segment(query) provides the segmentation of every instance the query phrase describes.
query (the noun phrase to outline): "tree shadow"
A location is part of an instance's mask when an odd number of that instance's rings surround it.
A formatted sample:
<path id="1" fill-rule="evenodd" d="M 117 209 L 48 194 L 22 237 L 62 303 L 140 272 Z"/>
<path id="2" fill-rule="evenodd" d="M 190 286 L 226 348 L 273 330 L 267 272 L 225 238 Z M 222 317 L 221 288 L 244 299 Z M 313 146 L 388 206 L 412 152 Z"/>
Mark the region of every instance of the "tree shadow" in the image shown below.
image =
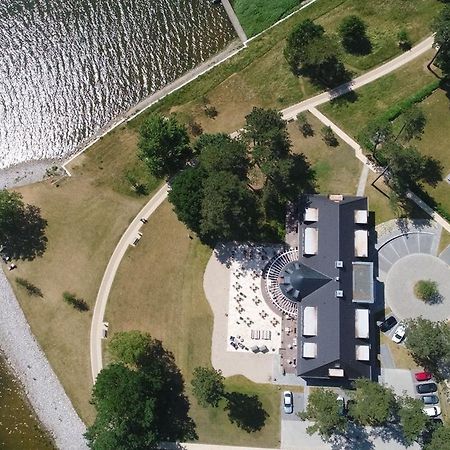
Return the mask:
<path id="1" fill-rule="evenodd" d="M 335 89 L 331 92 L 332 98 L 330 104 L 333 106 L 339 107 L 349 103 L 353 103 L 358 100 L 358 96 L 357 92 L 351 89 L 351 84 L 349 83 Z"/>
<path id="2" fill-rule="evenodd" d="M 227 402 L 225 408 L 228 412 L 228 416 L 231 423 L 235 423 L 240 428 L 249 433 L 261 430 L 265 425 L 266 420 L 269 416 L 263 407 L 262 404 L 257 395 L 249 395 L 236 392 L 232 392 L 225 395 Z"/>
<path id="3" fill-rule="evenodd" d="M 370 54 L 372 51 L 372 44 L 367 36 L 362 36 L 356 40 L 352 40 L 351 42 L 343 43 L 344 48 L 347 52 L 356 56 L 362 56 Z"/>
<path id="4" fill-rule="evenodd" d="M 437 293 L 431 296 L 427 299 L 425 301 L 426 304 L 431 305 L 441 304 L 444 300 L 443 294 Z"/>
<path id="5" fill-rule="evenodd" d="M 402 428 L 401 428 L 400 424 L 396 424 L 388 423 L 381 427 L 375 427 L 371 429 L 370 436 L 374 438 L 380 438 L 384 442 L 394 441 L 406 448 L 408 446 L 403 434 Z"/>
<path id="6" fill-rule="evenodd" d="M 369 435 L 365 427 L 360 426 L 355 423 L 349 422 L 348 427 L 345 433 L 339 434 L 334 436 L 328 441 L 331 445 L 332 450 L 351 450 L 355 449 L 362 450 L 373 450 L 375 447 L 373 443 L 369 439 Z"/>
<path id="7" fill-rule="evenodd" d="M 187 397 L 184 393 L 184 379 L 178 367 L 177 367 L 173 353 L 164 348 L 161 341 L 154 339 L 151 346 L 149 346 L 146 353 L 139 358 L 138 367 L 151 379 L 158 379 L 162 381 L 161 389 L 160 390 L 163 394 L 158 397 L 158 416 L 156 420 L 158 424 L 158 429 L 164 440 L 170 441 L 191 440 L 198 439 L 195 422 L 188 415 L 190 403 Z"/>
<path id="8" fill-rule="evenodd" d="M 16 215 L 13 227 L 13 231 L 8 235 L 3 243 L 5 247 L 4 253 L 8 256 L 13 259 L 32 260 L 38 256 L 42 256 L 46 249 L 47 243 L 47 238 L 45 235 L 45 230 L 47 225 L 47 221 L 41 217 L 39 208 L 32 205 L 26 205 L 23 209 L 21 214 Z"/>

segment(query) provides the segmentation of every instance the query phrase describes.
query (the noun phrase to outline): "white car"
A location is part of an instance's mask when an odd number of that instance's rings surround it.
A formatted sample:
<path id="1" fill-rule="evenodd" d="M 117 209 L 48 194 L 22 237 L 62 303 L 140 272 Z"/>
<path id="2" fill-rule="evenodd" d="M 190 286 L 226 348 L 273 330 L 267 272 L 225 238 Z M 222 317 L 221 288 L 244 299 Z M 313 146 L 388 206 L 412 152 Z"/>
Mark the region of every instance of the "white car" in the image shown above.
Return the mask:
<path id="1" fill-rule="evenodd" d="M 392 341 L 398 344 L 402 341 L 405 336 L 406 332 L 406 327 L 402 324 L 400 324 L 395 330 L 392 336 Z"/>
<path id="2" fill-rule="evenodd" d="M 293 395 L 291 391 L 284 391 L 283 396 L 283 404 L 284 412 L 287 414 L 292 414 L 293 412 Z"/>
<path id="3" fill-rule="evenodd" d="M 441 414 L 441 410 L 440 406 L 434 406 L 430 407 L 427 407 L 423 408 L 423 412 L 430 417 L 436 417 L 440 415 Z"/>

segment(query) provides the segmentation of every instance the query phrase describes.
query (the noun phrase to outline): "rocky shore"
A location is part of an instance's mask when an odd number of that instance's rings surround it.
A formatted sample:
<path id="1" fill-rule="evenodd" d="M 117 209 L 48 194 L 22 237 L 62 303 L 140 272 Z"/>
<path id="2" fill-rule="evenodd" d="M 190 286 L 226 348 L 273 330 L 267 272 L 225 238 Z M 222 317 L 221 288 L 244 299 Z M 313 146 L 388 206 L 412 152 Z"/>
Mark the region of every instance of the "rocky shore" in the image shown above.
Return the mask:
<path id="1" fill-rule="evenodd" d="M 66 450 L 80 450 L 88 448 L 84 438 L 85 426 L 74 409 L 62 386 L 49 364 L 43 352 L 33 335 L 3 270 L 0 270 L 0 347 L 13 371 L 25 388 L 26 394 L 39 419 L 52 436 L 58 448 Z"/>

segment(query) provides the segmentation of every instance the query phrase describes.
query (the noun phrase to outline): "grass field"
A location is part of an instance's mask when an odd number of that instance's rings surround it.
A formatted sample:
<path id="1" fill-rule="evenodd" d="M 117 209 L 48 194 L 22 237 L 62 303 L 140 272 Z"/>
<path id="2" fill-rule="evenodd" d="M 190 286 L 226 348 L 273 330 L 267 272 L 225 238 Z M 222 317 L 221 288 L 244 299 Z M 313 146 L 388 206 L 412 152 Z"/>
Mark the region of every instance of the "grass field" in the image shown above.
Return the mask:
<path id="1" fill-rule="evenodd" d="M 233 8 L 238 18 L 248 37 L 253 36 L 264 30 L 299 7 L 299 0 L 232 0 Z"/>
<path id="2" fill-rule="evenodd" d="M 314 131 L 314 136 L 304 138 L 298 128 L 297 121 L 293 122 L 288 125 L 289 134 L 293 145 L 293 152 L 298 153 L 304 153 L 310 162 L 316 175 L 318 192 L 325 194 L 341 193 L 355 195 L 360 175 L 362 168 L 362 164 L 356 158 L 352 149 L 340 139 L 338 147 L 330 147 L 325 144 L 322 138 L 320 130 L 324 126 L 316 117 L 309 113 L 306 113 L 307 120 L 311 125 Z"/>
<path id="3" fill-rule="evenodd" d="M 33 332 L 78 412 L 85 421 L 90 422 L 93 418 L 93 410 L 89 403 L 91 383 L 89 351 L 89 334 L 92 311 L 79 313 L 61 300 L 63 291 L 69 291 L 84 299 L 92 309 L 103 272 L 116 243 L 145 200 L 132 194 L 129 186 L 127 191 L 132 195 L 124 195 L 125 185 L 122 175 L 128 166 L 138 168 L 139 163 L 133 153 L 125 155 L 121 152 L 128 147 L 121 145 L 126 134 L 121 132 L 119 141 L 114 134 L 104 138 L 95 148 L 95 152 L 88 151 L 76 162 L 78 166 L 72 178 L 63 180 L 57 187 L 49 182 L 43 182 L 18 189 L 24 196 L 25 201 L 40 207 L 44 218 L 48 220 L 48 247 L 43 257 L 30 262 L 17 262 L 18 268 L 13 272 L 7 272 Z M 16 285 L 13 279 L 17 276 L 27 279 L 41 289 L 44 295 L 43 299 L 27 296 L 24 290 Z M 157 184 L 154 179 L 149 188 Z"/>
<path id="4" fill-rule="evenodd" d="M 143 228 L 143 236 L 138 246 L 128 250 L 119 268 L 107 307 L 106 318 L 110 325 L 110 333 L 135 329 L 149 332 L 153 337 L 161 339 L 165 347 L 172 351 L 184 376 L 189 395 L 192 372 L 197 365 L 210 366 L 211 351 L 212 313 L 203 291 L 203 274 L 212 250 L 195 239 L 189 239 L 188 230 L 177 219 L 169 202 L 164 202 Z M 218 408 L 201 408 L 191 396 L 191 414 L 197 425 L 199 437 L 201 442 L 258 446 L 275 446 L 279 444 L 279 411 L 280 399 L 278 387 L 267 384 L 255 384 L 242 377 L 230 377 L 226 383 L 227 391 L 236 391 L 252 395 L 257 394 L 269 416 L 265 427 L 260 431 L 249 434 L 230 423 L 222 405 Z"/>

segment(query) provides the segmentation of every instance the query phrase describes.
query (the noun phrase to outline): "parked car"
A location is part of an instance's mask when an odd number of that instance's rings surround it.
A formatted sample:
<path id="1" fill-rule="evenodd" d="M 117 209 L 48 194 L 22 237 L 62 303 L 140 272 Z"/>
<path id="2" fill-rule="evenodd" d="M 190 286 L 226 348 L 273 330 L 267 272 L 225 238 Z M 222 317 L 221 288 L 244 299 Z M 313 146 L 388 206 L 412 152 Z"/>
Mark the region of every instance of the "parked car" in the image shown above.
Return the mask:
<path id="1" fill-rule="evenodd" d="M 392 341 L 398 344 L 404 339 L 406 332 L 406 327 L 402 324 L 401 324 L 395 329 L 394 333 L 392 337 Z"/>
<path id="2" fill-rule="evenodd" d="M 433 375 L 431 373 L 425 371 L 421 372 L 415 373 L 415 379 L 420 382 L 427 381 L 431 379 Z"/>
<path id="3" fill-rule="evenodd" d="M 432 407 L 427 407 L 423 408 L 423 412 L 430 417 L 436 417 L 440 415 L 441 413 L 441 408 L 438 406 L 430 406 Z"/>
<path id="4" fill-rule="evenodd" d="M 339 411 L 340 415 L 345 415 L 345 401 L 343 397 L 338 395 L 337 400 L 339 407 Z"/>
<path id="5" fill-rule="evenodd" d="M 424 383 L 416 385 L 416 389 L 419 394 L 423 394 L 432 393 L 437 391 L 437 385 L 433 382 L 429 382 L 431 383 Z"/>
<path id="6" fill-rule="evenodd" d="M 394 316 L 390 316 L 383 321 L 384 322 L 379 323 L 379 327 L 382 332 L 386 332 L 392 328 L 397 324 L 397 321 L 395 317 Z"/>
<path id="7" fill-rule="evenodd" d="M 435 405 L 439 403 L 439 399 L 437 395 L 424 395 L 426 396 L 422 396 L 421 399 L 425 405 Z"/>
<path id="8" fill-rule="evenodd" d="M 291 391 L 284 391 L 283 396 L 283 402 L 284 412 L 287 414 L 292 414 L 293 412 L 293 395 Z"/>

